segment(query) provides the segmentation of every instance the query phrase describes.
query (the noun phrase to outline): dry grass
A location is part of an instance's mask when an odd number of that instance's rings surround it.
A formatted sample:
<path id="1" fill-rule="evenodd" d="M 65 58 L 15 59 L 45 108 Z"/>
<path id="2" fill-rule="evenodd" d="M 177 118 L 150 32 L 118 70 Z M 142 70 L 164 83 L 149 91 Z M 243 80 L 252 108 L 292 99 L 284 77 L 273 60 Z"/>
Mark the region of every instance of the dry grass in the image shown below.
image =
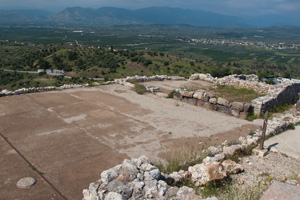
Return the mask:
<path id="1" fill-rule="evenodd" d="M 233 87 L 227 86 L 218 86 L 218 88 L 214 89 L 212 89 L 212 92 L 214 92 L 215 96 L 224 98 L 231 102 L 237 101 L 240 102 L 250 102 L 254 99 L 260 96 L 262 96 L 253 90 L 247 89 L 245 88 L 237 89 Z"/>

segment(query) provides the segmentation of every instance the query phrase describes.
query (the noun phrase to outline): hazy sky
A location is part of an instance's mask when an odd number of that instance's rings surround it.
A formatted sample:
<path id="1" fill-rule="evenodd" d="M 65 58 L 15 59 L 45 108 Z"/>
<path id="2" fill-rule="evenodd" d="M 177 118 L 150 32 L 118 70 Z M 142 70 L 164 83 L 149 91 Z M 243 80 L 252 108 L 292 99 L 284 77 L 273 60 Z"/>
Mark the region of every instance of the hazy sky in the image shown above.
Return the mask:
<path id="1" fill-rule="evenodd" d="M 108 6 L 133 9 L 154 6 L 166 6 L 182 8 L 197 9 L 212 11 L 218 13 L 234 15 L 253 15 L 284 13 L 300 12 L 300 0 L 0 0 L 0 9 L 45 9 L 53 11 L 60 11 L 67 7 L 75 7 L 75 6 L 96 8 Z"/>

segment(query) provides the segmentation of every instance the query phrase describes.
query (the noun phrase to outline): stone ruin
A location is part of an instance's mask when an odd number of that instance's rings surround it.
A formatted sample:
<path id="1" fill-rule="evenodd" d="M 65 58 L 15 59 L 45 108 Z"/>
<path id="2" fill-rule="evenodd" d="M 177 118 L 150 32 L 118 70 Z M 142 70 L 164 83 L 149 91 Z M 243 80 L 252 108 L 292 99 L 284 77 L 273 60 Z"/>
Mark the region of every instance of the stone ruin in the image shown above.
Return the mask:
<path id="1" fill-rule="evenodd" d="M 216 86 L 224 85 L 239 88 L 252 89 L 260 94 L 264 95 L 251 101 L 251 105 L 244 102 L 229 102 L 225 99 L 221 98 L 216 98 L 203 91 L 190 92 L 182 90 L 177 90 L 181 96 L 177 96 L 177 98 L 192 104 L 208 107 L 212 106 L 218 111 L 242 118 L 246 118 L 252 110 L 258 116 L 276 106 L 295 103 L 299 100 L 300 88 L 300 81 L 295 80 L 283 79 L 278 85 L 270 85 L 264 82 L 260 82 L 257 76 L 253 74 L 249 75 L 231 75 L 221 78 L 213 77 L 209 74 L 203 74 L 192 74 L 189 79 L 192 80 L 204 80 L 212 83 Z M 146 76 L 130 76 L 112 81 L 105 82 L 104 85 L 111 84 L 119 84 L 134 88 L 134 84 L 130 83 L 133 81 L 142 82 L 172 80 L 185 80 L 185 77 L 179 77 L 163 75 L 157 75 L 148 77 Z M 71 84 L 66 84 L 59 87 L 54 86 L 33 88 L 22 88 L 14 91 L 4 90 L 0 91 L 0 96 L 12 95 L 16 95 L 28 93 L 66 89 L 84 87 L 90 86 L 87 84 L 83 85 Z M 153 93 L 157 92 L 161 89 L 158 87 L 148 87 L 146 91 Z M 101 85 L 96 82 L 92 85 L 96 86 Z"/>
<path id="2" fill-rule="evenodd" d="M 201 196 L 197 195 L 192 188 L 185 186 L 179 188 L 175 185 L 183 184 L 183 181 L 189 180 L 197 186 L 204 185 L 210 181 L 223 179 L 229 175 L 227 174 L 237 173 L 243 170 L 243 166 L 236 163 L 230 160 L 224 160 L 225 156 L 221 156 L 219 160 L 213 157 L 207 157 L 203 163 L 189 167 L 188 171 L 184 171 L 174 172 L 170 174 L 164 174 L 155 166 L 151 162 L 148 157 L 142 156 L 136 159 L 134 158 L 130 160 L 125 159 L 120 166 L 118 165 L 101 173 L 101 178 L 97 181 L 90 184 L 88 189 L 83 190 L 83 200 L 120 200 L 155 199 L 165 200 L 169 199 L 176 200 L 189 199 L 202 200 Z M 213 200 L 218 198 L 209 198 Z"/>
<path id="3" fill-rule="evenodd" d="M 216 110 L 217 111 L 221 112 L 241 118 L 246 119 L 249 114 L 250 114 L 252 107 L 250 103 L 240 102 L 232 102 L 232 103 L 225 99 L 221 97 L 217 98 L 204 91 L 191 92 L 184 90 L 179 90 L 181 89 L 177 90 L 176 89 L 176 93 L 174 93 L 173 98 L 179 100 L 195 105 L 204 107 L 208 108 L 212 108 Z"/>
<path id="4" fill-rule="evenodd" d="M 121 164 L 102 172 L 100 179 L 95 182 L 90 183 L 89 188 L 83 190 L 83 200 L 125 200 L 150 199 L 173 200 L 180 200 L 187 199 L 200 200 L 204 199 L 200 195 L 196 195 L 195 191 L 191 188 L 186 186 L 177 187 L 187 181 L 197 187 L 202 186 L 212 181 L 222 179 L 231 174 L 242 172 L 244 169 L 242 165 L 236 163 L 229 159 L 234 155 L 245 152 L 249 148 L 256 146 L 262 134 L 262 129 L 257 129 L 253 134 L 246 137 L 239 137 L 238 140 L 231 145 L 226 141 L 216 147 L 212 146 L 203 152 L 209 155 L 205 158 L 202 163 L 189 167 L 187 171 L 182 170 L 168 174 L 163 173 L 155 166 L 151 162 L 149 158 L 142 156 L 136 159 L 134 158 L 130 160 L 125 159 Z M 269 120 L 266 132 L 266 136 L 275 135 L 287 129 L 290 123 L 300 123 L 300 115 L 294 116 L 289 113 L 278 118 L 273 118 Z M 211 197 L 210 200 L 217 200 L 217 197 Z"/>
<path id="5" fill-rule="evenodd" d="M 274 85 L 270 85 L 264 82 L 260 82 L 257 76 L 253 74 L 249 75 L 231 75 L 221 78 L 217 78 L 213 77 L 209 74 L 194 74 L 190 76 L 190 80 L 199 80 L 197 79 L 208 81 L 212 83 L 217 86 L 221 85 L 225 85 L 237 88 L 241 88 L 252 89 L 260 94 L 265 95 L 255 99 L 251 101 L 251 106 L 252 104 L 254 114 L 258 116 L 267 111 L 268 111 L 276 106 L 287 104 L 293 104 L 299 100 L 300 86 L 300 82 L 296 80 L 282 79 L 281 83 Z"/>

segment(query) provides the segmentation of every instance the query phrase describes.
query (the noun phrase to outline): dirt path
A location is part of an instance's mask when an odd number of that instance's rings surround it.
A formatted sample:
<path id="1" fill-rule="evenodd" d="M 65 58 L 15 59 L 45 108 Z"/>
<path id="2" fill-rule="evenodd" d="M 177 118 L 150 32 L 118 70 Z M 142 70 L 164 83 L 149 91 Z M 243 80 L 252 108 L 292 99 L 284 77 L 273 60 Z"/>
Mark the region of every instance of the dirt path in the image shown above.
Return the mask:
<path id="1" fill-rule="evenodd" d="M 126 87 L 118 85 L 111 85 L 94 88 L 87 88 L 22 95 L 0 98 L 0 132 L 31 162 L 69 199 L 82 199 L 82 189 L 86 188 L 104 170 L 121 163 L 124 158 L 139 156 L 143 154 L 148 156 L 152 159 L 158 159 L 160 153 L 185 144 L 198 145 L 200 141 L 208 140 L 206 145 L 222 142 L 227 138 L 237 138 L 241 135 L 245 135 L 255 128 L 255 124 L 216 112 L 168 99 L 159 97 L 152 94 L 138 95 Z M 18 189 L 15 185 L 18 180 L 26 176 L 35 176 L 34 172 L 16 155 L 9 152 L 14 152 L 0 139 L 0 146 L 2 163 L 9 163 L 1 166 L 0 183 L 1 198 L 10 199 L 20 198 L 25 199 L 60 199 L 48 185 L 38 179 L 38 184 L 27 190 Z M 31 193 L 39 188 L 38 192 Z"/>

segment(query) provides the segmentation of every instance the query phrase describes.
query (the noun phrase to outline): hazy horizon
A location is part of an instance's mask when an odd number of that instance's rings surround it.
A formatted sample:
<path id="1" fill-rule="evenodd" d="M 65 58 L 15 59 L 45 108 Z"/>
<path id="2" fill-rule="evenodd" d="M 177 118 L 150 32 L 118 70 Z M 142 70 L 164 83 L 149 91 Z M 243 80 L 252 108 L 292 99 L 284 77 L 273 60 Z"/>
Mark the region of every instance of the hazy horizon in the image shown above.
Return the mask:
<path id="1" fill-rule="evenodd" d="M 141 8 L 156 6 L 165 6 L 179 8 L 208 11 L 216 13 L 237 16 L 249 16 L 253 17 L 267 14 L 290 15 L 300 16 L 298 12 L 300 9 L 300 1 L 294 0 L 253 0 L 249 1 L 243 0 L 172 0 L 112 0 L 76 0 L 72 1 L 66 0 L 27 0 L 23 1 L 19 0 L 12 0 L 8 2 L 5 0 L 0 0 L 0 10 L 19 10 L 38 9 L 42 9 L 54 12 L 58 12 L 68 7 L 100 8 L 103 7 L 113 7 L 124 8 L 133 10 Z"/>

